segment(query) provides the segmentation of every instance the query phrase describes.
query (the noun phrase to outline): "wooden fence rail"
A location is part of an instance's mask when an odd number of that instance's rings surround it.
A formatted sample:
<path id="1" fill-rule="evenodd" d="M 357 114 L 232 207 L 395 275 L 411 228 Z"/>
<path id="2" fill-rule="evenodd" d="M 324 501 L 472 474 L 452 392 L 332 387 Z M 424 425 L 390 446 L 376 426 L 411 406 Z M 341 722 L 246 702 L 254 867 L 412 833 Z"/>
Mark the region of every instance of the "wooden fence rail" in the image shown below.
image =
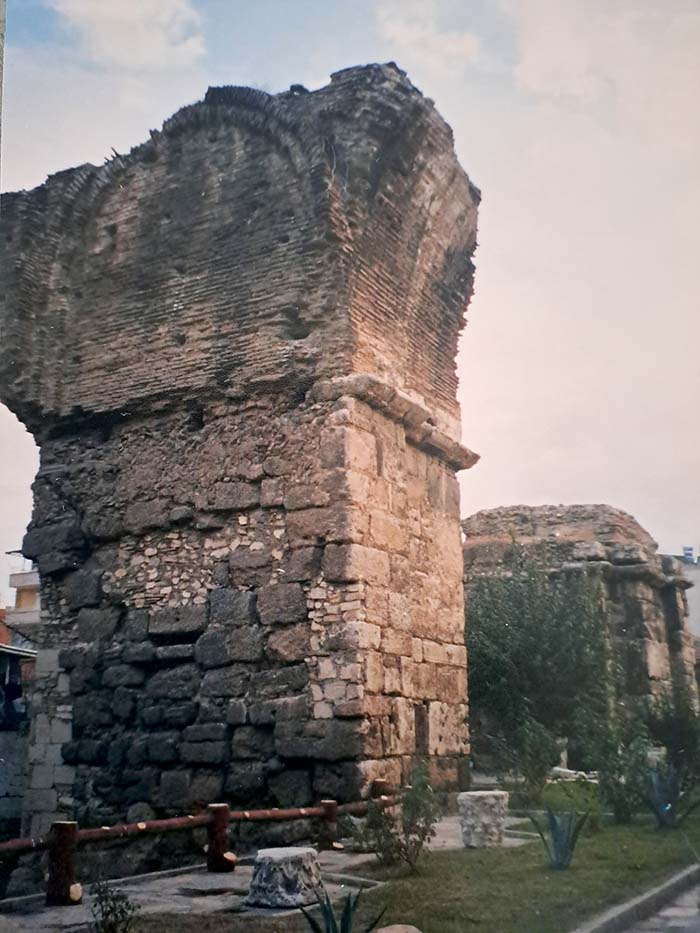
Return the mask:
<path id="1" fill-rule="evenodd" d="M 207 871 L 212 872 L 228 872 L 234 869 L 237 861 L 236 856 L 228 850 L 228 824 L 232 822 L 281 821 L 314 818 L 322 821 L 324 843 L 330 846 L 337 838 L 337 818 L 339 814 L 365 815 L 370 802 L 366 800 L 343 804 L 333 800 L 322 800 L 318 806 L 282 809 L 278 808 L 259 810 L 231 810 L 226 803 L 210 804 L 206 812 L 196 815 L 85 829 L 80 829 L 75 821 L 55 821 L 46 835 L 30 838 L 19 838 L 0 843 L 0 859 L 14 857 L 31 851 L 48 850 L 48 875 L 46 891 L 46 904 L 53 906 L 66 906 L 79 903 L 82 898 L 82 888 L 75 880 L 74 857 L 78 845 L 151 833 L 160 833 L 206 826 L 208 838 L 207 847 Z M 399 800 L 395 792 L 386 781 L 378 780 L 371 785 L 371 797 L 375 805 L 385 808 L 395 806 Z"/>

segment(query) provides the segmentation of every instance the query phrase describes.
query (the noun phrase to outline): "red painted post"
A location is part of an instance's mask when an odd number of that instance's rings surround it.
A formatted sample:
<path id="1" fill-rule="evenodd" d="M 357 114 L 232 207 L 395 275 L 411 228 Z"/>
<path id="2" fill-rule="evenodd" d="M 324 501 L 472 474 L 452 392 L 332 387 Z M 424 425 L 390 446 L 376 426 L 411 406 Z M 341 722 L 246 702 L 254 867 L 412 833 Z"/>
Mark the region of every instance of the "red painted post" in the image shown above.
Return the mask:
<path id="1" fill-rule="evenodd" d="M 323 811 L 323 834 L 322 844 L 324 848 L 342 848 L 337 839 L 337 826 L 338 802 L 334 800 L 320 800 L 320 806 Z"/>
<path id="2" fill-rule="evenodd" d="M 237 856 L 228 850 L 228 828 L 230 816 L 230 810 L 228 804 L 209 804 L 208 811 L 211 816 L 211 820 L 208 825 L 207 871 L 217 873 L 234 871 L 237 861 Z"/>
<path id="3" fill-rule="evenodd" d="M 77 843 L 78 823 L 71 821 L 57 821 L 52 824 L 48 839 L 48 877 L 46 895 L 46 906 L 68 906 L 78 904 L 82 901 L 82 887 L 75 882 L 74 863 L 74 855 Z"/>

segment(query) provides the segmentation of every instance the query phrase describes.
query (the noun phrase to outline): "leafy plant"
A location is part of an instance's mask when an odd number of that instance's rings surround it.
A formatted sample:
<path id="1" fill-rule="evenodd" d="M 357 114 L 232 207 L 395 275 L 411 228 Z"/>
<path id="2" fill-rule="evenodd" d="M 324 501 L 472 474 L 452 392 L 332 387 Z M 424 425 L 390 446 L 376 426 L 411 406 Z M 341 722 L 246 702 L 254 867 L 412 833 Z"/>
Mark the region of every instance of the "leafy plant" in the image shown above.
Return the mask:
<path id="1" fill-rule="evenodd" d="M 336 918 L 328 893 L 324 891 L 323 899 L 319 898 L 319 904 L 321 912 L 321 923 L 306 910 L 302 907 L 301 909 L 313 933 L 353 933 L 354 916 L 356 912 L 361 891 L 358 891 L 355 895 L 349 894 L 346 899 L 341 915 L 339 924 Z M 376 928 L 384 913 L 386 907 L 376 918 L 363 928 L 363 933 L 369 933 Z"/>
<path id="2" fill-rule="evenodd" d="M 411 785 L 400 791 L 398 806 L 389 810 L 370 800 L 368 806 L 368 813 L 363 827 L 355 831 L 354 838 L 359 848 L 374 852 L 381 863 L 386 864 L 406 863 L 411 871 L 416 871 L 417 863 L 426 844 L 435 834 L 435 826 L 441 815 L 440 808 L 428 779 L 427 768 L 423 765 L 417 765 L 411 773 Z"/>
<path id="3" fill-rule="evenodd" d="M 643 775 L 647 765 L 651 741 L 646 721 L 647 711 L 643 700 L 632 701 L 627 690 L 625 670 L 620 660 L 602 651 L 598 657 L 599 675 L 585 702 L 581 704 L 576 714 L 575 729 L 580 752 L 586 765 L 598 771 L 600 797 L 603 805 L 612 810 L 614 821 L 619 824 L 629 823 L 642 804 Z"/>
<path id="4" fill-rule="evenodd" d="M 646 770 L 643 800 L 654 814 L 659 829 L 673 828 L 683 822 L 700 804 L 700 796 L 693 795 L 692 790 L 685 789 L 683 775 L 672 762 L 659 762 L 652 768 Z"/>
<path id="5" fill-rule="evenodd" d="M 91 926 L 92 933 L 127 933 L 131 929 L 135 917 L 140 908 L 131 901 L 127 894 L 115 888 L 106 881 L 99 881 L 93 885 L 91 890 L 94 900 L 92 907 L 93 922 Z"/>
<path id="6" fill-rule="evenodd" d="M 526 805 L 539 801 L 549 776 L 551 769 L 560 760 L 560 752 L 557 740 L 542 724 L 528 716 L 507 736 L 492 737 L 492 746 L 497 770 L 502 773 L 501 783 L 505 783 L 506 775 L 510 773 L 522 776 L 523 788 L 518 796 L 522 796 Z"/>
<path id="7" fill-rule="evenodd" d="M 510 561 L 504 566 L 504 573 L 475 576 L 468 585 L 466 639 L 470 660 L 470 706 L 507 735 L 519 727 L 526 717 L 536 720 L 554 736 L 569 736 L 578 706 L 600 676 L 599 655 L 603 630 L 600 579 L 586 572 L 552 574 L 548 568 L 546 552 L 534 558 L 514 543 Z"/>
<path id="8" fill-rule="evenodd" d="M 466 639 L 470 662 L 469 699 L 476 748 L 495 754 L 497 768 L 523 778 L 526 798 L 531 802 L 539 799 L 551 767 L 559 761 L 558 737 L 574 737 L 578 712 L 605 673 L 604 659 L 609 654 L 599 576 L 589 571 L 552 573 L 548 567 L 546 551 L 534 557 L 513 542 L 510 559 L 501 573 L 475 576 L 468 585 Z"/>
<path id="9" fill-rule="evenodd" d="M 648 716 L 648 727 L 650 736 L 654 744 L 665 750 L 666 758 L 678 772 L 683 774 L 686 785 L 700 781 L 700 718 L 689 697 L 687 689 L 677 684 L 673 696 L 667 693 L 656 699 L 651 706 Z"/>
<path id="10" fill-rule="evenodd" d="M 588 813 L 576 814 L 573 808 L 567 813 L 555 813 L 551 808 L 547 806 L 547 824 L 548 836 L 536 818 L 530 814 L 530 818 L 542 840 L 552 868 L 559 870 L 567 869 L 571 862 L 579 835 L 588 818 Z"/>

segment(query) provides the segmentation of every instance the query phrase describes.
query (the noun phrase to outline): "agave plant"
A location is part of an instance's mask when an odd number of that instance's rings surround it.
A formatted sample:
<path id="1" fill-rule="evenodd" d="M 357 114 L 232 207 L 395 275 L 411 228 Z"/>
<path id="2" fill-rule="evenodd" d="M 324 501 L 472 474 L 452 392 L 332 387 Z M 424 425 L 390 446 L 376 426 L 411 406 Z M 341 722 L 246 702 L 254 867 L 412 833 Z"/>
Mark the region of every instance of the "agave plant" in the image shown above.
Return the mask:
<path id="1" fill-rule="evenodd" d="M 694 800 L 690 800 L 690 791 L 685 791 L 683 774 L 671 763 L 665 764 L 660 762 L 645 773 L 643 800 L 656 817 L 658 829 L 670 829 L 679 824 L 700 805 L 700 796 L 696 796 Z"/>
<path id="2" fill-rule="evenodd" d="M 323 897 L 318 899 L 321 912 L 321 923 L 303 908 L 301 909 L 313 933 L 353 933 L 354 914 L 357 908 L 361 890 L 354 895 L 348 894 L 338 923 L 328 894 L 324 890 Z M 368 925 L 364 927 L 361 933 L 371 933 L 377 926 L 384 913 L 383 909 L 380 914 Z"/>
<path id="3" fill-rule="evenodd" d="M 588 812 L 581 814 L 576 814 L 573 808 L 567 813 L 554 813 L 551 808 L 546 807 L 548 836 L 536 818 L 530 814 L 530 818 L 542 840 L 552 867 L 559 870 L 568 868 L 571 862 L 579 835 L 588 818 Z"/>

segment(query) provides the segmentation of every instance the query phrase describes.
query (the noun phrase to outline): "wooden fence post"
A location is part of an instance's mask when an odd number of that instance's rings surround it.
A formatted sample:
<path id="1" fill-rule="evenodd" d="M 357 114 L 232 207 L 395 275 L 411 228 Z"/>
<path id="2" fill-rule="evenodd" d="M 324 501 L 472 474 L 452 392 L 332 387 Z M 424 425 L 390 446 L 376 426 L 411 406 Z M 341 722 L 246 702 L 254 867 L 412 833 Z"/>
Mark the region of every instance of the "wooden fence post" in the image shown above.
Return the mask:
<path id="1" fill-rule="evenodd" d="M 375 799 L 385 796 L 390 796 L 391 792 L 391 785 L 389 781 L 384 779 L 377 779 L 372 782 L 370 790 L 371 797 Z"/>
<path id="2" fill-rule="evenodd" d="M 234 871 L 237 861 L 237 856 L 228 850 L 228 831 L 230 812 L 228 804 L 210 804 L 207 808 L 212 818 L 207 827 L 208 834 L 207 867 L 208 872 L 220 873 Z"/>
<path id="3" fill-rule="evenodd" d="M 322 833 L 323 837 L 322 842 L 324 848 L 342 848 L 338 842 L 337 825 L 338 802 L 334 800 L 320 800 L 320 806 L 323 810 L 323 829 Z"/>
<path id="4" fill-rule="evenodd" d="M 82 887 L 75 882 L 74 865 L 74 855 L 77 843 L 78 823 L 71 821 L 57 821 L 52 824 L 48 839 L 48 877 L 46 895 L 46 906 L 68 906 L 78 904 L 82 901 Z"/>

